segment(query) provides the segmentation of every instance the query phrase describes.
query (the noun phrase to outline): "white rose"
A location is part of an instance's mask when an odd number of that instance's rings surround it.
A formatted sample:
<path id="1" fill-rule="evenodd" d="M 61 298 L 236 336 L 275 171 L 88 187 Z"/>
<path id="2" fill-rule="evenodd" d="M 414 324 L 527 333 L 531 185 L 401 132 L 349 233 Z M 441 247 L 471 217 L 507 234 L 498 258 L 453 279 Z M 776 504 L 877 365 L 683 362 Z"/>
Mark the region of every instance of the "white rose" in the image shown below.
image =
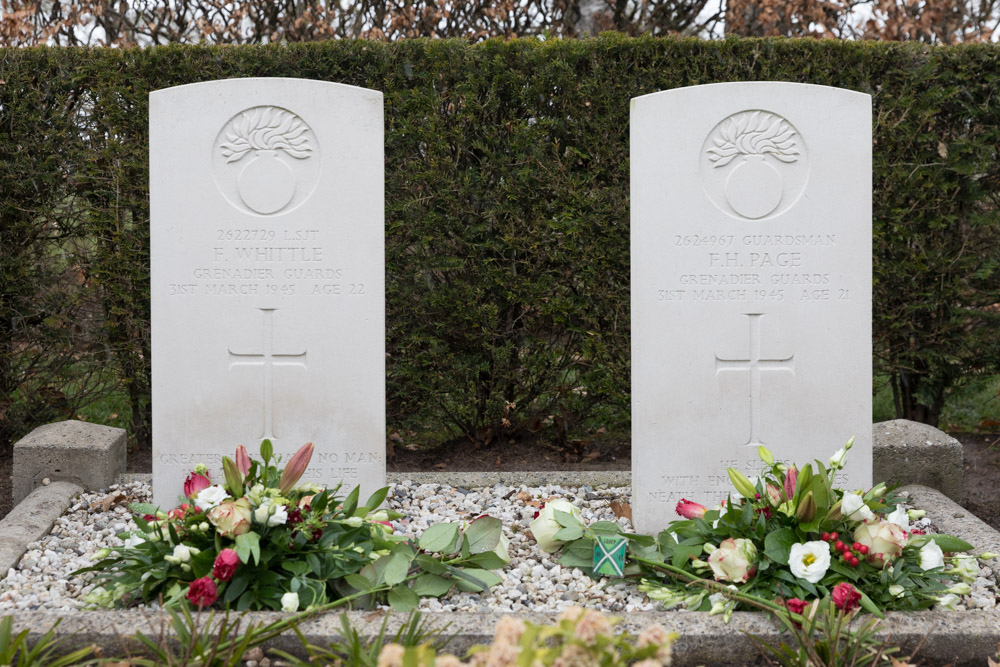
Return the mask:
<path id="1" fill-rule="evenodd" d="M 288 516 L 285 506 L 280 505 L 273 508 L 273 511 L 267 519 L 267 525 L 270 526 L 284 525 L 286 523 Z"/>
<path id="2" fill-rule="evenodd" d="M 564 528 L 554 519 L 554 512 L 559 511 L 567 513 L 579 520 L 581 515 L 580 510 L 565 499 L 558 498 L 547 502 L 539 512 L 537 517 L 530 523 L 529 528 L 539 547 L 547 553 L 553 553 L 562 547 L 563 541 L 554 539 L 555 535 Z"/>
<path id="3" fill-rule="evenodd" d="M 298 610 L 299 604 L 299 595 L 295 592 L 289 592 L 284 594 L 281 598 L 282 611 L 289 612 L 294 612 Z"/>
<path id="4" fill-rule="evenodd" d="M 177 544 L 173 550 L 173 557 L 180 563 L 185 563 L 191 560 L 192 555 L 196 554 L 200 551 L 182 544 Z"/>
<path id="5" fill-rule="evenodd" d="M 920 559 L 920 568 L 925 570 L 944 566 L 944 556 L 942 550 L 938 544 L 931 539 L 921 548 L 919 553 Z"/>
<path id="6" fill-rule="evenodd" d="M 206 511 L 213 508 L 218 505 L 223 501 L 230 497 L 229 495 L 221 485 L 214 485 L 205 488 L 196 494 L 195 499 L 197 506 Z"/>
<path id="7" fill-rule="evenodd" d="M 830 546 L 828 542 L 818 540 L 804 543 L 792 544 L 789 555 L 789 566 L 792 574 L 811 583 L 818 583 L 825 575 L 831 563 Z"/>
<path id="8" fill-rule="evenodd" d="M 854 521 L 866 521 L 874 518 L 873 512 L 865 503 L 864 499 L 860 494 L 852 493 L 849 494 L 845 493 L 842 500 L 841 509 L 841 513 L 848 519 Z"/>
<path id="9" fill-rule="evenodd" d="M 886 520 L 899 526 L 905 531 L 910 531 L 909 517 L 907 511 L 900 506 L 897 506 L 896 510 L 886 516 Z"/>

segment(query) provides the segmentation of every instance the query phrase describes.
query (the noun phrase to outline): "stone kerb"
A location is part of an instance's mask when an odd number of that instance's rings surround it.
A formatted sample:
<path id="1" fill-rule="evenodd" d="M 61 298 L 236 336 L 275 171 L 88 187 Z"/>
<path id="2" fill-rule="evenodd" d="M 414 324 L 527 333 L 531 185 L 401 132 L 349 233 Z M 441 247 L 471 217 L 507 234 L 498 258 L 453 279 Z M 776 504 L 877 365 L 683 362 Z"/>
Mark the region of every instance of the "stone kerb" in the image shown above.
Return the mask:
<path id="1" fill-rule="evenodd" d="M 13 501 L 16 505 L 47 479 L 51 481 L 62 480 L 69 481 L 91 491 L 110 486 L 126 468 L 127 433 L 123 429 L 71 420 L 39 426 L 14 445 L 12 473 Z"/>
<path id="2" fill-rule="evenodd" d="M 736 612 L 727 626 L 720 617 L 702 613 L 657 611 L 626 614 L 619 628 L 636 635 L 647 625 L 657 623 L 681 635 L 674 648 L 674 665 L 741 665 L 759 662 L 760 656 L 749 635 L 770 643 L 789 640 L 766 613 Z M 902 647 L 904 655 L 918 649 L 917 656 L 922 664 L 982 664 L 985 657 L 993 655 L 1000 640 L 1000 614 L 993 610 L 956 611 L 890 612 L 876 636 Z M 59 620 L 57 635 L 64 640 L 64 650 L 92 645 L 100 646 L 107 656 L 142 647 L 127 638 L 139 631 L 151 637 L 172 637 L 168 616 L 161 611 L 128 610 L 67 612 L 19 611 L 15 616 L 14 633 L 27 629 L 33 641 Z M 974 543 L 978 551 L 1000 551 L 1000 534 L 937 491 L 919 485 L 904 488 L 916 504 L 924 508 L 938 529 Z M 445 634 L 455 636 L 447 650 L 462 655 L 471 645 L 489 643 L 501 613 L 429 613 L 426 618 L 434 626 L 446 627 Z M 309 644 L 324 646 L 340 636 L 339 613 L 330 613 L 297 625 Z M 361 610 L 348 613 L 352 627 L 368 640 L 378 634 L 383 616 Z M 290 631 L 266 645 L 302 656 L 302 645 Z M 275 621 L 284 616 L 276 612 L 259 612 L 243 616 L 241 627 Z M 554 623 L 557 613 L 517 613 L 517 617 L 537 623 Z M 388 633 L 394 634 L 406 616 L 394 613 L 388 620 Z"/>
<path id="3" fill-rule="evenodd" d="M 962 503 L 964 491 L 963 448 L 959 441 L 934 427 L 925 424 L 901 419 L 873 424 L 873 480 L 891 485 L 900 484 L 918 484 L 939 490 L 957 503 Z"/>

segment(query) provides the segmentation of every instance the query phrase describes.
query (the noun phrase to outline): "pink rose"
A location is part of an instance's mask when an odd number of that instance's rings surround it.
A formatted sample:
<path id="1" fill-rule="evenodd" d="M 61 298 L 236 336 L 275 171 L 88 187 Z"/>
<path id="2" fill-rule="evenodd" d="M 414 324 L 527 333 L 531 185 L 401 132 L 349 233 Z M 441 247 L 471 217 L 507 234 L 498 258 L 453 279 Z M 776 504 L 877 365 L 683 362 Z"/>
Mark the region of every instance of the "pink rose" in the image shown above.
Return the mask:
<path id="1" fill-rule="evenodd" d="M 728 538 L 721 543 L 717 549 L 710 554 L 708 561 L 716 580 L 740 583 L 748 581 L 756 572 L 756 563 L 758 552 L 752 541 L 742 538 Z"/>
<path id="2" fill-rule="evenodd" d="M 861 598 L 861 593 L 851 584 L 847 582 L 841 582 L 836 585 L 832 592 L 832 599 L 835 606 L 845 612 L 849 612 L 859 607 Z"/>
<path id="3" fill-rule="evenodd" d="M 684 499 L 682 499 L 677 503 L 676 510 L 677 514 L 687 519 L 701 518 L 706 513 L 706 508 L 702 505 L 698 503 Z"/>
<path id="4" fill-rule="evenodd" d="M 869 562 L 877 565 L 891 562 L 900 555 L 907 540 L 906 532 L 897 525 L 884 520 L 872 519 L 859 524 L 855 529 L 853 535 L 853 540 L 868 547 L 869 551 L 867 558 Z"/>
<path id="5" fill-rule="evenodd" d="M 192 499 L 196 494 L 212 484 L 207 474 L 192 472 L 185 480 L 183 488 L 185 496 Z"/>
<path id="6" fill-rule="evenodd" d="M 207 515 L 209 520 L 218 530 L 222 536 L 232 538 L 250 531 L 252 511 L 248 498 L 242 497 L 235 500 L 230 499 L 222 502 L 210 510 Z"/>
<path id="7" fill-rule="evenodd" d="M 206 576 L 191 582 L 186 598 L 199 609 L 211 606 L 218 598 L 218 590 L 216 584 L 211 578 Z"/>
<path id="8" fill-rule="evenodd" d="M 214 562 L 212 573 L 215 578 L 221 581 L 228 581 L 231 579 L 241 562 L 235 550 L 227 547 L 220 552 Z"/>

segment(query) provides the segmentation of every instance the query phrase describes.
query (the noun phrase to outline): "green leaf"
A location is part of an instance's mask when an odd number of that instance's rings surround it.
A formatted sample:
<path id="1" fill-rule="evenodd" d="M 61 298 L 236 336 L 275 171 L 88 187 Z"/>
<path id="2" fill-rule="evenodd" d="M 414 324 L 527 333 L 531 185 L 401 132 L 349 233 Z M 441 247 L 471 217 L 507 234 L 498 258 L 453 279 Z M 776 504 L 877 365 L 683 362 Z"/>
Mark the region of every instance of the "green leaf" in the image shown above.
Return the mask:
<path id="1" fill-rule="evenodd" d="M 420 537 L 418 541 L 418 546 L 426 552 L 449 554 L 453 552 L 456 548 L 458 539 L 460 525 L 453 523 L 442 523 L 430 526 Z"/>
<path id="2" fill-rule="evenodd" d="M 583 528 L 580 526 L 571 526 L 560 529 L 553 537 L 553 539 L 565 542 L 576 540 L 583 536 Z"/>
<path id="3" fill-rule="evenodd" d="M 499 543 L 502 532 L 502 523 L 499 519 L 492 517 L 482 517 L 472 522 L 465 531 L 465 535 L 468 540 L 468 550 L 472 554 L 494 551 Z"/>
<path id="4" fill-rule="evenodd" d="M 356 511 L 360 492 L 360 487 L 356 486 L 348 495 L 342 503 L 344 514 L 349 517 L 354 515 L 355 509 Z"/>
<path id="5" fill-rule="evenodd" d="M 286 571 L 296 576 L 302 576 L 307 574 L 311 570 L 310 565 L 306 562 L 290 560 L 286 560 L 281 563 L 281 568 Z"/>
<path id="6" fill-rule="evenodd" d="M 374 587 L 373 583 L 363 576 L 359 574 L 347 574 L 344 578 L 347 584 L 359 592 L 366 592 L 371 591 Z"/>
<path id="7" fill-rule="evenodd" d="M 150 503 L 140 503 L 131 503 L 128 507 L 131 512 L 140 516 L 147 515 L 145 514 L 155 515 L 159 508 L 158 506 Z"/>
<path id="8" fill-rule="evenodd" d="M 485 569 L 501 569 L 505 567 L 509 564 L 507 560 L 505 560 L 493 552 L 484 552 L 486 553 L 474 554 L 466 561 L 469 563 Z"/>
<path id="9" fill-rule="evenodd" d="M 945 552 L 958 552 L 971 551 L 974 547 L 970 544 L 954 536 L 943 534 L 935 534 L 930 536 L 937 545 Z"/>
<path id="10" fill-rule="evenodd" d="M 384 487 L 374 492 L 367 500 L 364 505 L 369 511 L 373 511 L 383 503 L 388 493 L 389 487 Z"/>
<path id="11" fill-rule="evenodd" d="M 437 575 L 425 572 L 414 579 L 412 583 L 412 590 L 418 595 L 422 597 L 439 597 L 448 593 L 453 584 L 453 581 Z"/>
<path id="12" fill-rule="evenodd" d="M 236 537 L 235 544 L 237 554 L 243 563 L 250 564 L 252 558 L 255 563 L 260 563 L 260 554 L 259 535 L 254 532 L 248 532 Z"/>
<path id="13" fill-rule="evenodd" d="M 411 611 L 419 605 L 419 596 L 407 586 L 401 584 L 393 587 L 388 594 L 388 601 L 393 610 L 406 613 Z"/>
<path id="14" fill-rule="evenodd" d="M 566 512 L 557 510 L 553 512 L 553 517 L 558 524 L 563 527 L 569 527 L 582 526 L 582 524 L 573 514 Z"/>
<path id="15" fill-rule="evenodd" d="M 590 531 L 596 535 L 619 535 L 623 534 L 621 527 L 616 523 L 608 521 L 598 521 L 590 524 Z"/>
<path id="16" fill-rule="evenodd" d="M 426 554 L 418 554 L 415 561 L 421 569 L 428 573 L 439 575 L 446 573 L 449 569 L 445 565 L 436 559 Z"/>
<path id="17" fill-rule="evenodd" d="M 765 554 L 774 561 L 782 565 L 788 565 L 788 560 L 791 546 L 799 542 L 795 531 L 789 528 L 782 528 L 782 529 L 768 533 L 764 541 L 764 548 Z"/>
<path id="18" fill-rule="evenodd" d="M 675 567 L 683 567 L 690 559 L 698 556 L 702 551 L 702 543 L 695 545 L 679 545 L 674 547 L 671 564 Z"/>
<path id="19" fill-rule="evenodd" d="M 406 577 L 408 573 L 410 564 L 414 558 L 415 554 L 411 548 L 405 544 L 400 544 L 395 547 L 389 557 L 384 570 L 384 579 L 386 584 L 393 586 L 403 581 Z"/>
<path id="20" fill-rule="evenodd" d="M 494 573 L 486 570 L 475 568 L 456 568 L 451 571 L 456 577 L 456 583 L 459 589 L 468 592 L 482 592 L 497 584 L 501 583 L 502 579 Z"/>
<path id="21" fill-rule="evenodd" d="M 870 613 L 881 619 L 884 619 L 883 611 L 862 591 L 858 590 L 861 594 L 861 599 L 860 603 L 861 607 Z"/>

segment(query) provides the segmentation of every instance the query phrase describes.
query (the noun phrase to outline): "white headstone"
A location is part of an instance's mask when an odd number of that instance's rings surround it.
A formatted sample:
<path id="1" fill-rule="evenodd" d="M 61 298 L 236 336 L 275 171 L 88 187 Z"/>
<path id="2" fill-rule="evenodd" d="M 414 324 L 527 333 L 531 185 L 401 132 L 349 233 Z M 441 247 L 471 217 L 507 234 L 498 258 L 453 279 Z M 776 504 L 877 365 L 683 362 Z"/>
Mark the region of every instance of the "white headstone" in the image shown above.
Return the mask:
<path id="1" fill-rule="evenodd" d="M 778 459 L 803 464 L 818 458 L 824 462 L 853 435 L 856 441 L 839 481 L 854 489 L 871 485 L 871 101 L 869 95 L 828 87 L 788 83 L 726 83 L 664 91 L 631 100 L 631 241 L 633 504 L 637 530 L 653 534 L 675 518 L 675 504 L 683 497 L 711 507 L 730 493 L 729 466 L 751 477 L 761 469 L 756 446 L 766 445 Z"/>
<path id="2" fill-rule="evenodd" d="M 383 105 L 381 92 L 345 85 L 310 80 L 250 78 L 197 83 L 156 91 L 150 95 L 151 285 L 152 312 L 153 487 L 155 503 L 172 507 L 191 468 L 201 461 L 218 477 L 223 455 L 232 457 L 238 444 L 257 455 L 261 440 L 268 437 L 285 460 L 307 441 L 316 449 L 304 480 L 331 485 L 344 481 L 345 491 L 360 483 L 364 496 L 385 483 L 384 240 Z"/>

